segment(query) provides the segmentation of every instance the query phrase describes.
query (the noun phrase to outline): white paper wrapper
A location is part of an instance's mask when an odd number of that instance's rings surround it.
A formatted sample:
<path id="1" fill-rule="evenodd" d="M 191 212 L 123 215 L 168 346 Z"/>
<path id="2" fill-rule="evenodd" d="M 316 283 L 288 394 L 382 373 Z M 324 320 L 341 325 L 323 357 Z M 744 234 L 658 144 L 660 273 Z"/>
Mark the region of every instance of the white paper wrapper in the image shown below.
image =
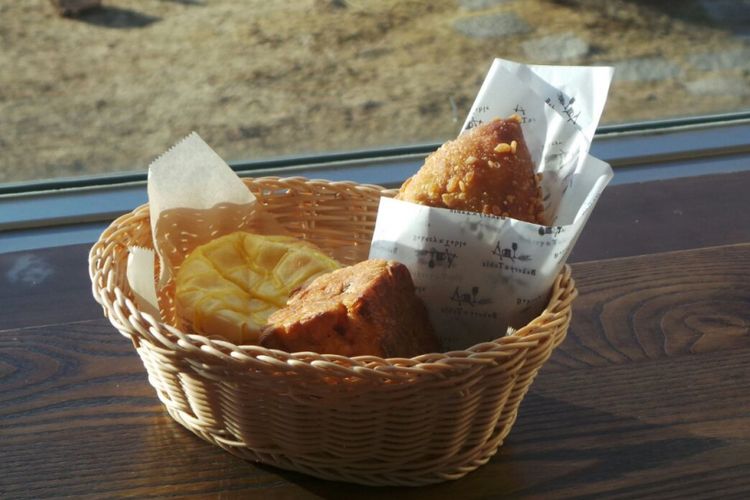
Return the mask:
<path id="1" fill-rule="evenodd" d="M 609 165 L 587 154 L 603 108 L 613 72 L 612 68 L 532 66 L 496 59 L 493 64 L 464 125 L 463 131 L 497 117 L 506 118 L 514 114 L 521 116 L 524 137 L 542 179 L 546 218 L 552 226 L 542 226 L 512 219 L 423 206 L 391 199 L 381 199 L 369 258 L 393 259 L 404 263 L 410 270 L 419 294 L 425 302 L 434 325 L 446 349 L 460 349 L 502 336 L 509 326 L 520 327 L 539 313 L 546 303 L 552 284 L 565 262 L 600 195 L 613 175 Z"/>

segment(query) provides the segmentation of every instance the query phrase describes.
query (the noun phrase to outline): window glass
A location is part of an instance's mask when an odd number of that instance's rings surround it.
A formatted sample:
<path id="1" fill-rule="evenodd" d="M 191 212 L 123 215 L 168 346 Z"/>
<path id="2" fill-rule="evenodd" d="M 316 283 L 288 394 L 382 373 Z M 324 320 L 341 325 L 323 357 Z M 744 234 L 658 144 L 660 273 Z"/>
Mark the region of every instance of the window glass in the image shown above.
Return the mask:
<path id="1" fill-rule="evenodd" d="M 0 183 L 140 170 L 168 146 L 194 130 L 229 161 L 440 142 L 455 136 L 494 57 L 539 64 L 613 64 L 617 71 L 602 123 L 610 124 L 746 110 L 750 108 L 750 3 L 746 0 L 606 0 L 438 0 L 426 1 L 302 0 L 259 1 L 217 0 L 103 0 L 100 6 L 68 16 L 59 16 L 53 4 L 85 4 L 87 0 L 0 0 Z"/>

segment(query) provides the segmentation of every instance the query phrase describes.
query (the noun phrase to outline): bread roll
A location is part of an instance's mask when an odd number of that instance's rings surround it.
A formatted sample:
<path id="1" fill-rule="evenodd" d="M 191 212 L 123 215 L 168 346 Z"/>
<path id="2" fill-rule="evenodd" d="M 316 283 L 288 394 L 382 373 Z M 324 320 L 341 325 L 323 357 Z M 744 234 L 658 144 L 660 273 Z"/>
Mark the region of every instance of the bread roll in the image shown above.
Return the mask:
<path id="1" fill-rule="evenodd" d="M 271 315 L 261 337 L 261 345 L 290 352 L 307 351 L 348 356 L 373 355 L 384 357 L 412 357 L 423 353 L 439 351 L 440 347 L 423 304 L 416 295 L 410 273 L 404 265 L 394 261 L 368 260 L 358 264 L 340 269 L 319 277 L 297 292 L 289 299 L 287 306 Z"/>
<path id="2" fill-rule="evenodd" d="M 402 200 L 429 206 L 477 212 L 512 218 L 538 224 L 544 224 L 542 197 L 532 161 L 524 140 L 519 120 L 512 118 L 507 120 L 494 120 L 471 129 L 452 141 L 447 142 L 428 157 L 418 172 L 404 183 L 396 197 Z"/>

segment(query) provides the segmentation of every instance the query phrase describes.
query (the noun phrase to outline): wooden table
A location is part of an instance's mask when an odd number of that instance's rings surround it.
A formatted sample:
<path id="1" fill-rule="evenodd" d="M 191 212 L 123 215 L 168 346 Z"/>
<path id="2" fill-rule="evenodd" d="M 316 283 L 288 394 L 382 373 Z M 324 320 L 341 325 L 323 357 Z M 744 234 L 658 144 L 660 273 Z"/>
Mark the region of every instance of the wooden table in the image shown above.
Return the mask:
<path id="1" fill-rule="evenodd" d="M 143 367 L 129 342 L 110 325 L 92 299 L 86 268 L 87 245 L 0 255 L 0 491 L 1 498 L 67 495 L 159 497 L 170 495 L 306 498 L 311 497 L 471 498 L 510 495 L 518 497 L 631 497 L 690 498 L 706 496 L 750 496 L 750 208 L 745 192 L 750 185 L 750 172 L 614 186 L 606 191 L 571 259 L 580 292 L 569 336 L 541 372 L 523 403 L 514 429 L 496 456 L 486 465 L 460 480 L 422 488 L 370 488 L 324 481 L 242 461 L 190 434 L 167 416 L 147 382 Z"/>

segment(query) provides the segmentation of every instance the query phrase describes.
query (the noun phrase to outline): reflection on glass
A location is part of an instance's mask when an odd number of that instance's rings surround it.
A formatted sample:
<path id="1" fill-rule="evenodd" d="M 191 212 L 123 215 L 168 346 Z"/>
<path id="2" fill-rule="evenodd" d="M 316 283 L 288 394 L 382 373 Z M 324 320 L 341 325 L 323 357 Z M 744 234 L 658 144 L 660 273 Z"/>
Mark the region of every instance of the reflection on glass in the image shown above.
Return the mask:
<path id="1" fill-rule="evenodd" d="M 274 2 L 222 0 L 132 0 L 103 5 L 68 18 L 59 16 L 48 0 L 0 3 L 0 183 L 144 169 L 153 157 L 194 129 L 226 159 L 241 160 L 443 141 L 456 135 L 493 57 L 543 64 L 612 64 L 618 69 L 602 123 L 617 123 L 750 109 L 750 3 L 731 0 L 692 0 L 681 2 L 634 0 L 437 0 L 433 1 L 291 0 Z"/>

